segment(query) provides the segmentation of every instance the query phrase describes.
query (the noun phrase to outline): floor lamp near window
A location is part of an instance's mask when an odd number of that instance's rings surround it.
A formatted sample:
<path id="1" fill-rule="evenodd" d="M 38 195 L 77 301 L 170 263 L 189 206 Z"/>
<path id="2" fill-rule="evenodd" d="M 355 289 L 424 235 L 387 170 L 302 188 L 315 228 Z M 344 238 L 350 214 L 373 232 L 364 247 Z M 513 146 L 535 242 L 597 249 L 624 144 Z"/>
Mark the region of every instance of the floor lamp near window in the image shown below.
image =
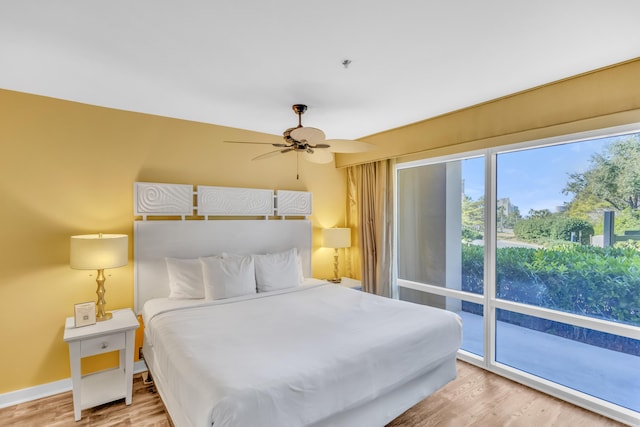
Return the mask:
<path id="1" fill-rule="evenodd" d="M 339 266 L 338 262 L 339 254 L 338 249 L 343 248 L 351 247 L 351 228 L 329 228 L 327 229 L 323 229 L 323 246 L 325 247 L 334 249 L 334 277 L 328 281 L 335 283 L 340 283 L 341 279 L 339 276 Z"/>
<path id="2" fill-rule="evenodd" d="M 97 291 L 98 299 L 96 309 L 96 321 L 104 321 L 112 318 L 112 314 L 105 311 L 106 302 L 104 298 L 105 290 L 104 284 L 105 280 L 104 269 L 116 268 L 127 265 L 128 261 L 128 236 L 120 234 L 93 234 L 89 235 L 81 235 L 71 236 L 70 249 L 70 265 L 72 269 L 93 270 L 97 270 Z"/>

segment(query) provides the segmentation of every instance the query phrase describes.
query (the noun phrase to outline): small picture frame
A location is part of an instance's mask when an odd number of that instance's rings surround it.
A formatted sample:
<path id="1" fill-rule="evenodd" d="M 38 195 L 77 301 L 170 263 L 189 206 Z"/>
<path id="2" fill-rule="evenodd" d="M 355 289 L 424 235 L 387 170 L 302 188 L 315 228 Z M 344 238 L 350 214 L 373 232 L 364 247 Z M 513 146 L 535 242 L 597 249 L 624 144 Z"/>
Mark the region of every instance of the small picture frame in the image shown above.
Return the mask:
<path id="1" fill-rule="evenodd" d="M 76 328 L 86 326 L 92 325 L 96 323 L 96 303 L 94 301 L 74 304 L 74 325 Z"/>

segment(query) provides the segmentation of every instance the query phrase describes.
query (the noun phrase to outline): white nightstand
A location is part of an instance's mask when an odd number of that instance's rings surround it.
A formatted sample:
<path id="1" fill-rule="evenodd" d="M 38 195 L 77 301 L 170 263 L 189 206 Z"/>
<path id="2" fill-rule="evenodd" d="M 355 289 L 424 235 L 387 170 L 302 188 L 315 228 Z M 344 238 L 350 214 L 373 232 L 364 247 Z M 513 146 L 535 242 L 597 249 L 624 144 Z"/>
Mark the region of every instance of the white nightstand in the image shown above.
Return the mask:
<path id="1" fill-rule="evenodd" d="M 126 406 L 132 403 L 132 390 L 133 366 L 135 340 L 135 331 L 139 326 L 139 322 L 131 309 L 113 310 L 113 318 L 93 325 L 75 328 L 73 317 L 66 318 L 64 340 L 69 346 L 73 393 L 74 415 L 76 421 L 81 420 L 81 410 L 124 398 Z M 82 376 L 81 371 L 81 358 L 109 352 L 118 350 L 120 354 L 120 367 Z"/>

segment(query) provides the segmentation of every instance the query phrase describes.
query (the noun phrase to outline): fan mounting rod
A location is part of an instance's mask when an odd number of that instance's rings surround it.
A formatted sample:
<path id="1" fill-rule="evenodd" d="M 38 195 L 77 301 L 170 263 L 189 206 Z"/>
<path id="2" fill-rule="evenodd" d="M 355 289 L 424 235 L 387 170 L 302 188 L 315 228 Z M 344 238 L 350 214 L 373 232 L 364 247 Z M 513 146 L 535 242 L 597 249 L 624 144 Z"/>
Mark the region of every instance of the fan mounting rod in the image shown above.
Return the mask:
<path id="1" fill-rule="evenodd" d="M 294 104 L 292 107 L 293 111 L 298 115 L 299 121 L 298 127 L 302 127 L 301 122 L 301 115 L 305 113 L 307 109 L 307 105 L 301 104 Z"/>

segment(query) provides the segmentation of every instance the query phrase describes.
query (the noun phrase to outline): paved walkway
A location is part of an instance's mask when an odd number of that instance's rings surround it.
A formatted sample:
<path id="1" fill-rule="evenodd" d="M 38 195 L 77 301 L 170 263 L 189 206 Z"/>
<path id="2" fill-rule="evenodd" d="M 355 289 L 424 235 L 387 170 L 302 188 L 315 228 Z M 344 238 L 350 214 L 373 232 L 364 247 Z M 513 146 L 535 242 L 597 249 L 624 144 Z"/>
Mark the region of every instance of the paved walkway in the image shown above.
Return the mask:
<path id="1" fill-rule="evenodd" d="M 503 322 L 498 322 L 496 342 L 497 343 L 496 358 L 498 362 L 502 363 L 610 402 L 640 412 L 640 357 L 605 349 Z M 483 355 L 483 317 L 465 312 L 459 312 L 464 324 L 463 349 L 476 354 Z"/>

